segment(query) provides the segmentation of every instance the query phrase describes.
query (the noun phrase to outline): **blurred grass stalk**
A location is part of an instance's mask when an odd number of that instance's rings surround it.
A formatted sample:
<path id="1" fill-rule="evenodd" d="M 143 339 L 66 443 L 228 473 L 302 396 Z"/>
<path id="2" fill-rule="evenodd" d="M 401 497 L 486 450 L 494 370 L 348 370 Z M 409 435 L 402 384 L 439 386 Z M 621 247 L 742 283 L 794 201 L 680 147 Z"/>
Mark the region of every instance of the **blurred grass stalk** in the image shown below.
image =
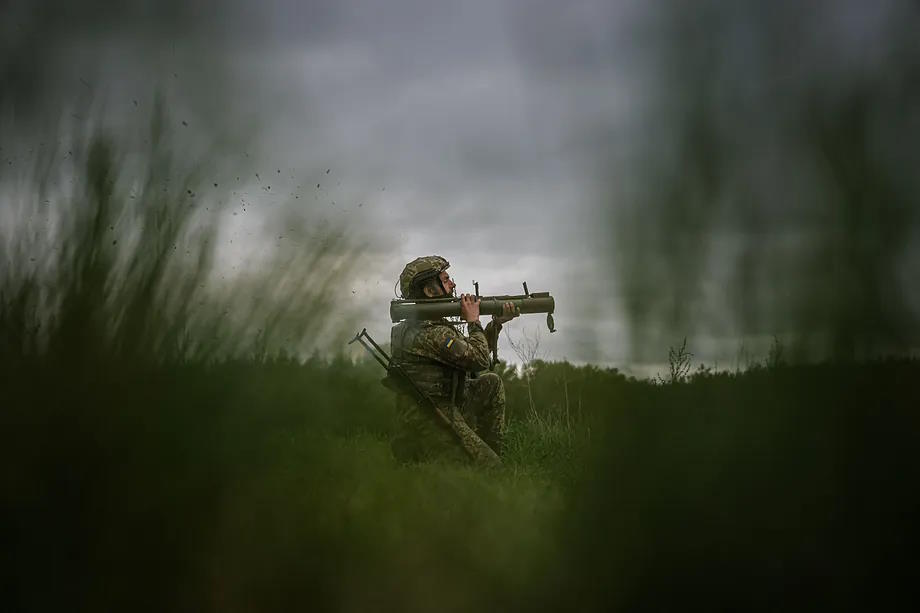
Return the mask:
<path id="1" fill-rule="evenodd" d="M 144 139 L 106 133 L 97 122 L 74 127 L 69 140 L 60 136 L 34 148 L 30 166 L 15 176 L 7 174 L 1 191 L 5 210 L 0 265 L 0 347 L 4 360 L 50 356 L 77 368 L 98 359 L 144 362 L 202 362 L 245 357 L 263 358 L 283 352 L 302 357 L 322 347 L 337 330 L 327 326 L 349 311 L 334 303 L 338 288 L 335 283 L 360 264 L 360 251 L 340 227 L 323 227 L 320 239 L 274 243 L 268 257 L 232 278 L 222 243 L 227 241 L 222 222 L 231 208 L 231 186 L 231 169 L 223 168 L 232 156 L 212 145 L 197 157 L 172 132 L 165 104 L 157 101 Z M 307 232 L 307 219 L 286 220 L 292 234 Z"/>
<path id="2" fill-rule="evenodd" d="M 787 358 L 794 361 L 849 360 L 894 354 L 906 355 L 920 347 L 920 294 L 917 290 L 920 219 L 917 147 L 913 145 L 920 137 L 920 51 L 916 35 L 917 5 L 904 1 L 817 3 L 812 11 L 802 11 L 801 3 L 710 0 L 698 3 L 667 2 L 641 23 L 650 43 L 642 65 L 647 91 L 636 125 L 636 144 L 627 153 L 632 162 L 606 220 L 613 228 L 618 290 L 635 361 L 649 361 L 655 353 L 687 336 L 697 348 L 705 341 L 786 339 Z M 702 357 L 708 360 L 730 357 L 723 352 Z"/>

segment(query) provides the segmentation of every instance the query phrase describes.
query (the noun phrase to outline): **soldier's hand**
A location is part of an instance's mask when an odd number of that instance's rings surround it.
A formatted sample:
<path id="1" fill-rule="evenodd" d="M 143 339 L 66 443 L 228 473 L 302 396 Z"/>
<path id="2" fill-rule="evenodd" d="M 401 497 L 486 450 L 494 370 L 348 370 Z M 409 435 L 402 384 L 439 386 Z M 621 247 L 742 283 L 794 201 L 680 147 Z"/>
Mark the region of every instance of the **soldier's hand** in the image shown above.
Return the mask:
<path id="1" fill-rule="evenodd" d="M 478 321 L 480 317 L 480 306 L 479 297 L 467 294 L 461 294 L 460 299 L 461 303 L 461 311 L 460 315 L 462 319 L 468 323 Z"/>
<path id="2" fill-rule="evenodd" d="M 501 315 L 494 315 L 492 319 L 494 323 L 503 324 L 520 315 L 520 308 L 515 306 L 513 302 L 509 301 L 504 303 L 503 307 L 503 311 Z"/>

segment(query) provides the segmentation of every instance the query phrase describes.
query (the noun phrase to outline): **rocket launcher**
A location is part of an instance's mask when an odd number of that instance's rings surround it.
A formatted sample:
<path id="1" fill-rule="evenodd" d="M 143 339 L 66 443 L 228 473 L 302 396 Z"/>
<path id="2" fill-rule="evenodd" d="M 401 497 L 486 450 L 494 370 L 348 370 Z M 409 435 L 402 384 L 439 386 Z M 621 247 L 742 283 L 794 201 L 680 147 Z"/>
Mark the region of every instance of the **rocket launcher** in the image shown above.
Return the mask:
<path id="1" fill-rule="evenodd" d="M 479 296 L 478 283 L 473 282 L 476 289 L 476 296 L 480 298 L 480 313 L 484 315 L 502 315 L 504 302 L 512 302 L 521 314 L 547 313 L 546 321 L 550 332 L 555 332 L 553 316 L 555 305 L 553 297 L 547 292 L 529 292 L 526 283 L 523 284 L 524 294 L 518 295 Z M 446 317 L 460 316 L 460 297 L 412 300 L 392 300 L 390 306 L 390 316 L 393 323 L 405 320 L 435 320 Z"/>

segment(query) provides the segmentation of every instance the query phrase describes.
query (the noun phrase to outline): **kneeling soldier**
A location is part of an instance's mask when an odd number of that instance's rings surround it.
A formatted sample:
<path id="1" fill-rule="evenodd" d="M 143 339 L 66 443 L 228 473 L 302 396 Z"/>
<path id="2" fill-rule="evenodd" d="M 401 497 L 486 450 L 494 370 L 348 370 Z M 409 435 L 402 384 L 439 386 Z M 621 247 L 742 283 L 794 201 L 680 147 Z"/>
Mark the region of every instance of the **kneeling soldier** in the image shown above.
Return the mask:
<path id="1" fill-rule="evenodd" d="M 506 303 L 502 316 L 494 316 L 484 330 L 479 320 L 479 300 L 477 296 L 461 295 L 461 319 L 467 323 L 467 337 L 456 329 L 457 323 L 443 319 L 435 321 L 403 321 L 393 327 L 391 333 L 392 359 L 441 410 L 451 423 L 451 432 L 420 407 L 413 399 L 400 394 L 397 401 L 403 430 L 393 444 L 394 455 L 403 460 L 422 460 L 437 457 L 470 457 L 478 464 L 500 464 L 505 422 L 505 399 L 502 379 L 496 373 L 486 372 L 490 365 L 490 352 L 496 345 L 502 324 L 517 316 L 512 303 Z M 399 278 L 400 290 L 404 299 L 421 299 L 453 296 L 456 285 L 446 271 L 450 264 L 438 255 L 418 258 L 407 265 Z"/>

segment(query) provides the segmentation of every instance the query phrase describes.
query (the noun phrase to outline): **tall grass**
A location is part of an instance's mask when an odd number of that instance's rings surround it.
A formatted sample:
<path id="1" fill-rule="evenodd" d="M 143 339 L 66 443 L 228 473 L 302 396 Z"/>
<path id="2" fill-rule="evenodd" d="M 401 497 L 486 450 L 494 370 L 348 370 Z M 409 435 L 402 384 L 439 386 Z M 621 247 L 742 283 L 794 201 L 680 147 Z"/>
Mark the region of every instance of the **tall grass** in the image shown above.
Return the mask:
<path id="1" fill-rule="evenodd" d="M 15 233 L 7 234 L 3 245 L 0 338 L 6 357 L 41 353 L 71 362 L 84 355 L 148 362 L 196 362 L 256 355 L 264 357 L 282 350 L 306 354 L 328 339 L 324 332 L 333 323 L 344 330 L 343 314 L 355 315 L 335 302 L 337 284 L 361 263 L 361 253 L 340 228 L 324 226 L 321 238 L 291 247 L 277 245 L 255 274 L 239 274 L 227 281 L 231 265 L 219 259 L 226 250 L 221 221 L 231 212 L 233 173 L 239 190 L 239 172 L 220 163 L 227 155 L 213 146 L 198 153 L 207 163 L 183 153 L 180 141 L 173 142 L 166 110 L 157 104 L 143 145 L 131 139 L 121 142 L 96 127 L 51 151 L 14 187 L 5 206 L 16 206 Z M 291 232 L 316 230 L 302 225 Z M 40 227 L 23 232 L 39 220 Z"/>

